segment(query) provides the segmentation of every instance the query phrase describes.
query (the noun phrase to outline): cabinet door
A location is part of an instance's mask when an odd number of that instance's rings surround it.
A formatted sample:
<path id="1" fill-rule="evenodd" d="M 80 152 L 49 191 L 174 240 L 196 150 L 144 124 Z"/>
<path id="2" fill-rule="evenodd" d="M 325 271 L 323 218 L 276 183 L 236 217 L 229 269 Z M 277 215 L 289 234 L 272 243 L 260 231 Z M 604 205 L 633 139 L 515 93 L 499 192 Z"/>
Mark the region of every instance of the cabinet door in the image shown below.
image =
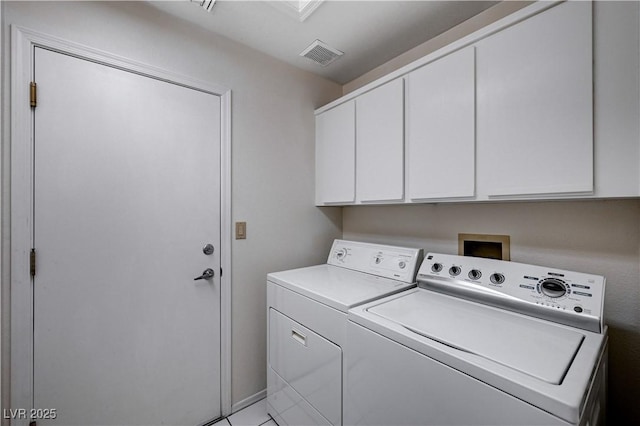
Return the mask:
<path id="1" fill-rule="evenodd" d="M 355 201 L 355 101 L 349 101 L 323 113 L 316 116 L 316 204 L 351 203 Z"/>
<path id="2" fill-rule="evenodd" d="M 357 98 L 356 103 L 356 138 L 357 142 L 356 159 L 356 192 L 358 201 L 366 202 L 403 200 L 404 193 L 403 88 L 403 79 L 396 79 Z"/>
<path id="3" fill-rule="evenodd" d="M 407 141 L 408 189 L 409 197 L 414 200 L 441 198 L 474 197 L 475 188 L 475 87 L 474 48 L 470 47 L 456 52 L 423 67 L 409 74 L 407 78 Z"/>
<path id="4" fill-rule="evenodd" d="M 477 44 L 477 164 L 478 192 L 491 196 L 575 193 L 593 191 L 592 28 L 591 2 L 565 2 L 483 40 Z"/>

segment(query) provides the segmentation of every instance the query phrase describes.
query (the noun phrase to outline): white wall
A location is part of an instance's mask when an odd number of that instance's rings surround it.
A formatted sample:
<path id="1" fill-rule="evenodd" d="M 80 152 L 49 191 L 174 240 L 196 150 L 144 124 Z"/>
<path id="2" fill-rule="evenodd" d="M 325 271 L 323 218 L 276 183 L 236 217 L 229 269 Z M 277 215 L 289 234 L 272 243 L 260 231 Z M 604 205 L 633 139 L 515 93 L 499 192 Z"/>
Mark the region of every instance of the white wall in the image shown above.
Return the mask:
<path id="1" fill-rule="evenodd" d="M 520 0 L 518 1 L 502 1 L 473 17 L 400 55 L 347 83 L 343 87 L 343 95 L 349 93 L 410 63 L 427 55 L 464 37 L 488 25 L 525 7 L 534 2 L 530 1 Z"/>
<path id="2" fill-rule="evenodd" d="M 620 201 L 574 201 L 466 204 L 440 204 L 405 206 L 353 207 L 344 208 L 343 216 L 344 238 L 349 239 L 418 247 L 429 251 L 454 254 L 458 252 L 457 241 L 458 233 L 506 234 L 511 236 L 511 260 L 601 275 L 607 278 L 605 309 L 605 319 L 610 328 L 610 382 L 610 424 L 625 424 L 621 420 L 640 419 L 640 409 L 636 398 L 640 395 L 640 279 L 640 200 Z"/>
<path id="3" fill-rule="evenodd" d="M 33 29 L 226 87 L 232 89 L 232 177 L 233 221 L 247 221 L 247 240 L 233 241 L 232 330 L 232 402 L 236 403 L 264 389 L 266 385 L 265 285 L 267 272 L 323 262 L 333 238 L 341 236 L 341 209 L 319 209 L 314 207 L 314 109 L 341 95 L 340 86 L 271 58 L 261 53 L 168 16 L 142 2 L 6 2 L 4 7 L 3 50 L 8 51 L 9 25 L 15 24 Z M 4 207 L 9 199 L 8 158 L 3 154 L 3 245 L 8 241 L 8 215 Z M 4 320 L 2 327 L 4 367 L 7 361 L 9 324 Z M 8 303 L 9 270 L 5 266 L 2 273 L 4 309 Z M 8 123 L 8 100 L 3 96 L 4 124 Z M 4 125 L 4 154 L 8 152 L 8 132 Z M 5 62 L 3 81 L 8 88 L 8 61 Z"/>

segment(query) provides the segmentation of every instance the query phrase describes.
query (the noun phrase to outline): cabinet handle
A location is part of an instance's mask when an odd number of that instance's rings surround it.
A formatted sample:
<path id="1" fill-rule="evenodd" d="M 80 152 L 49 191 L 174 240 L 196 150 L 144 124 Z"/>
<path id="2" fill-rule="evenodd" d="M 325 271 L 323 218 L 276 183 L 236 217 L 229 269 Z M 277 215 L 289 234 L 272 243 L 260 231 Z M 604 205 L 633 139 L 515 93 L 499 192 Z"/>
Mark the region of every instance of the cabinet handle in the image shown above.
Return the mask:
<path id="1" fill-rule="evenodd" d="M 292 329 L 291 332 L 291 337 L 296 341 L 304 346 L 307 346 L 306 339 L 307 341 L 307 337 L 301 333 L 294 329 Z"/>

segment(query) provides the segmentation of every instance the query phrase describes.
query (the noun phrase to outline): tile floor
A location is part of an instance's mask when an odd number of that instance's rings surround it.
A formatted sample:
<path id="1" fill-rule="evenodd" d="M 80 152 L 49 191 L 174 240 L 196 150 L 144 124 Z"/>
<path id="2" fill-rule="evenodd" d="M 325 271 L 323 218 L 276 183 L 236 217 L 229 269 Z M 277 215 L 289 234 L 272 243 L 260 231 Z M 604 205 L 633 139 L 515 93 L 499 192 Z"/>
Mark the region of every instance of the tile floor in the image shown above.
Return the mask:
<path id="1" fill-rule="evenodd" d="M 215 423 L 211 426 L 277 426 L 277 425 L 266 412 L 266 399 L 263 399 L 235 413 L 230 416 Z"/>

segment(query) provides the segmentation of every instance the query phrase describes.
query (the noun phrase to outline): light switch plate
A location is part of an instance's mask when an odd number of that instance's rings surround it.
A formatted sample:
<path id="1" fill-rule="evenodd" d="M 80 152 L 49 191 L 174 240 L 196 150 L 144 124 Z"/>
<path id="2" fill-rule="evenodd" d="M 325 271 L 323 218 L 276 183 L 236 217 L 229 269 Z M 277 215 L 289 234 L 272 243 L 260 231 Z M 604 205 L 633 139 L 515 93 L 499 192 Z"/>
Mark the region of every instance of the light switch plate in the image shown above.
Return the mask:
<path id="1" fill-rule="evenodd" d="M 246 222 L 236 222 L 235 227 L 235 237 L 237 240 L 240 239 L 246 239 Z"/>

